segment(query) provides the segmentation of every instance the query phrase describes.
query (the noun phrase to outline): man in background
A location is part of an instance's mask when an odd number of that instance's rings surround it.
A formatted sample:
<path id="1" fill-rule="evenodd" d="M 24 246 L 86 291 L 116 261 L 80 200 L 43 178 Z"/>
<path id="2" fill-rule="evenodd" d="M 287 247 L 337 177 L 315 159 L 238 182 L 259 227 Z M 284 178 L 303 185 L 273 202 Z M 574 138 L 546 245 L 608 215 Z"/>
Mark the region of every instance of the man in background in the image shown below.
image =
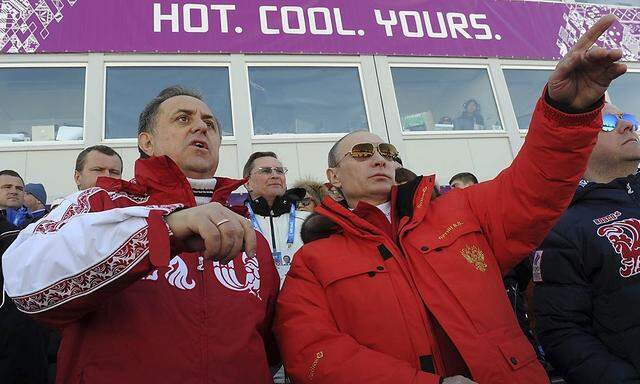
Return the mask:
<path id="1" fill-rule="evenodd" d="M 97 178 L 102 176 L 120 179 L 122 175 L 123 163 L 121 156 L 112 148 L 104 145 L 96 145 L 85 149 L 79 154 L 76 160 L 74 175 L 74 179 L 79 191 L 90 188 L 96 185 Z"/>

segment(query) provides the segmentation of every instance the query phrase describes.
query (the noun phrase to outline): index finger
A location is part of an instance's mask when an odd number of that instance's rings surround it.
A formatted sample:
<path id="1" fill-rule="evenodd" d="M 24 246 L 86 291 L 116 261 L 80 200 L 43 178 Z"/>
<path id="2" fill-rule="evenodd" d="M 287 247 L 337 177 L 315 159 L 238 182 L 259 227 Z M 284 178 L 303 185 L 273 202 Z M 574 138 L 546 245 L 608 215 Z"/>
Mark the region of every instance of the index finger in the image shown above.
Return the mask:
<path id="1" fill-rule="evenodd" d="M 252 256 L 255 255 L 257 240 L 255 230 L 249 221 L 241 217 L 240 222 L 243 228 L 244 232 L 243 240 L 244 248 L 244 252 L 248 255 Z"/>
<path id="2" fill-rule="evenodd" d="M 584 35 L 580 37 L 576 43 L 571 49 L 570 52 L 575 51 L 585 51 L 595 44 L 598 39 L 617 19 L 613 14 L 609 14 L 600 18 Z"/>

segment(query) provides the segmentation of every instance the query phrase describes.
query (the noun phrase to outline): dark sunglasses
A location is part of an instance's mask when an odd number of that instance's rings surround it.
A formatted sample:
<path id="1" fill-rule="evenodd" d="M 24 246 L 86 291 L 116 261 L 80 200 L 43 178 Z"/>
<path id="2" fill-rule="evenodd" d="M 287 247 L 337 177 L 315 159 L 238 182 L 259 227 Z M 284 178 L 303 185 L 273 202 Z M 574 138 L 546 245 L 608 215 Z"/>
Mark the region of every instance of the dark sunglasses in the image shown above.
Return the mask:
<path id="1" fill-rule="evenodd" d="M 287 173 L 288 169 L 285 167 L 259 167 L 255 169 L 255 173 L 259 173 L 265 175 L 269 175 L 275 172 L 275 173 L 279 175 L 283 175 Z"/>
<path id="2" fill-rule="evenodd" d="M 354 145 L 350 151 L 346 153 L 343 157 L 338 163 L 348 156 L 350 156 L 355 159 L 365 159 L 369 158 L 373 156 L 376 150 L 387 160 L 392 161 L 399 156 L 399 152 L 392 144 L 386 143 L 372 144 L 374 143 L 360 143 Z"/>
<path id="3" fill-rule="evenodd" d="M 607 113 L 602 115 L 603 124 L 602 125 L 602 130 L 606 132 L 610 132 L 614 130 L 621 119 L 628 122 L 633 126 L 633 131 L 637 131 L 639 126 L 637 118 L 634 115 L 626 113 L 622 114 L 617 114 Z"/>

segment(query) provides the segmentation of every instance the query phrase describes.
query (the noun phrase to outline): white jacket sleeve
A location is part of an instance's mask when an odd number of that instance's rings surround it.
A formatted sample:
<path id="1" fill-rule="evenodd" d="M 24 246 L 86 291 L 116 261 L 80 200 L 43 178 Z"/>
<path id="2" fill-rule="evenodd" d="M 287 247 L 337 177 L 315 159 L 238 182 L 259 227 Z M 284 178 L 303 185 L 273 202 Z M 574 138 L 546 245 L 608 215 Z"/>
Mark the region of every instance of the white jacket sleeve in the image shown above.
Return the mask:
<path id="1" fill-rule="evenodd" d="M 168 228 L 161 218 L 182 205 L 151 206 L 133 205 L 143 203 L 124 194 L 109 192 L 99 188 L 93 188 L 70 195 L 64 202 L 48 215 L 24 229 L 2 257 L 5 290 L 21 311 L 32 314 L 53 326 L 62 326 L 79 318 L 99 305 L 104 299 L 144 276 L 157 264 L 163 265 L 168 262 L 170 249 Z"/>

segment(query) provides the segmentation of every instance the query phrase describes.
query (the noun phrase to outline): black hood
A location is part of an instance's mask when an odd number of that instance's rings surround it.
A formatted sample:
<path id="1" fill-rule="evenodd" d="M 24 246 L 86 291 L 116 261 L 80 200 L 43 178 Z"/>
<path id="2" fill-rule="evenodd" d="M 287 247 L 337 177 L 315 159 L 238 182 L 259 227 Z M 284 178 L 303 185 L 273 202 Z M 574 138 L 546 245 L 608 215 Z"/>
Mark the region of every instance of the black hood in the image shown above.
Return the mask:
<path id="1" fill-rule="evenodd" d="M 291 204 L 295 204 L 304 198 L 306 191 L 302 188 L 293 188 L 285 191 L 284 195 L 279 196 L 274 200 L 273 207 L 269 207 L 267 201 L 262 197 L 253 200 L 249 197 L 245 202 L 250 204 L 252 209 L 256 215 L 265 216 L 272 216 L 276 217 L 286 213 L 289 213 L 291 208 Z"/>

